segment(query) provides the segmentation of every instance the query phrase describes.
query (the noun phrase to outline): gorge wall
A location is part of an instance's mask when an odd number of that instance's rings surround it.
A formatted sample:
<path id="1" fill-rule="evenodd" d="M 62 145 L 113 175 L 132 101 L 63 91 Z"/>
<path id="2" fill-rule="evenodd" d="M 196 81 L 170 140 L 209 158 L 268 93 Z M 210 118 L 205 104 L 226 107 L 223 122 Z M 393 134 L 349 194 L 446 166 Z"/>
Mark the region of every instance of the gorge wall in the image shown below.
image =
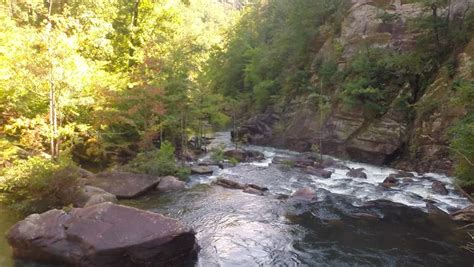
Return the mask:
<path id="1" fill-rule="evenodd" d="M 441 66 L 435 70 L 428 86 L 421 92 L 406 83 L 393 96 L 384 113 L 374 118 L 367 118 L 361 106 L 346 106 L 337 97 L 340 87 L 329 93 L 331 100 L 325 109 L 318 108 L 314 100 L 306 95 L 293 98 L 288 104 L 278 107 L 273 105 L 264 112 L 242 123 L 234 137 L 253 144 L 278 146 L 299 151 L 319 150 L 323 153 L 363 162 L 425 172 L 436 172 L 451 173 L 453 166 L 449 144 L 449 128 L 467 113 L 466 109 L 454 101 L 457 92 L 452 85 L 461 79 L 473 80 L 474 39 L 461 51 L 455 51 L 452 56 L 456 63 L 453 71 Z M 343 70 L 358 51 L 371 47 L 383 48 L 403 52 L 413 49 L 418 33 L 409 30 L 408 24 L 411 18 L 417 17 L 427 11 L 417 4 L 399 0 L 387 1 L 353 0 L 337 34 L 327 34 L 323 41 L 317 41 L 313 48 L 316 52 L 314 62 L 335 58 L 338 70 Z M 463 16 L 473 5 L 471 0 L 451 1 L 450 8 L 441 12 L 449 12 L 449 17 Z M 409 98 L 411 112 L 399 107 L 398 102 L 402 97 Z M 313 85 L 322 82 L 315 70 L 311 79 Z M 380 13 L 392 15 L 393 20 L 385 21 L 381 18 Z"/>

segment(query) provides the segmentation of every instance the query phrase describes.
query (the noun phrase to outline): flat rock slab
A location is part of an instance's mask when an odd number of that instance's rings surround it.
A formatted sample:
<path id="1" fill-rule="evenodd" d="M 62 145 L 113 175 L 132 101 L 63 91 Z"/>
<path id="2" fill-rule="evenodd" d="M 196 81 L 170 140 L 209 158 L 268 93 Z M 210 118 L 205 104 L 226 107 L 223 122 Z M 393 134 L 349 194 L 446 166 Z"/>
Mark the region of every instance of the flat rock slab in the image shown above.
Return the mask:
<path id="1" fill-rule="evenodd" d="M 23 259 L 72 266 L 170 266 L 176 261 L 182 262 L 184 258 L 193 257 L 197 249 L 195 234 L 193 230 L 185 226 L 176 220 L 165 217 L 159 214 L 109 203 L 104 203 L 88 207 L 73 209 L 70 213 L 60 210 L 51 210 L 42 214 L 34 214 L 19 222 L 10 229 L 7 235 L 8 242 L 13 247 L 14 257 Z"/>
<path id="2" fill-rule="evenodd" d="M 128 199 L 137 197 L 142 195 L 151 190 L 153 190 L 160 181 L 160 178 L 155 176 L 144 174 L 139 174 L 124 172 L 104 172 L 98 174 L 94 177 L 88 180 L 88 184 L 102 189 L 114 195 L 120 199 Z"/>

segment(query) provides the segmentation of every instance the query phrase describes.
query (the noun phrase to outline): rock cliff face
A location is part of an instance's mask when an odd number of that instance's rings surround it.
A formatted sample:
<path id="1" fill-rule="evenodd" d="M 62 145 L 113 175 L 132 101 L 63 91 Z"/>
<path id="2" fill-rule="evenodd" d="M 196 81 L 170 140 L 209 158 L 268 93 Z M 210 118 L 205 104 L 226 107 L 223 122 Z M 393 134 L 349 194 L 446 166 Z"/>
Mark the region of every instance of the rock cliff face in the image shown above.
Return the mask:
<path id="1" fill-rule="evenodd" d="M 448 129 L 465 114 L 464 108 L 450 105 L 447 100 L 455 96 L 456 92 L 451 87 L 456 78 L 472 79 L 472 58 L 474 54 L 474 39 L 457 57 L 458 64 L 455 75 L 448 75 L 442 67 L 435 76 L 434 82 L 426 89 L 423 95 L 416 95 L 408 85 L 400 87 L 399 94 L 394 96 L 385 113 L 374 119 L 367 119 L 360 107 L 348 108 L 334 98 L 329 109 L 321 114 L 312 100 L 302 97 L 293 100 L 290 104 L 279 110 L 256 116 L 242 125 L 234 136 L 253 144 L 278 146 L 300 151 L 306 151 L 317 146 L 323 153 L 374 164 L 386 164 L 404 169 L 451 173 L 453 163 L 449 158 L 449 146 Z M 421 15 L 425 10 L 418 5 L 401 0 L 373 0 L 354 0 L 342 23 L 339 36 L 329 35 L 316 54 L 314 61 L 323 61 L 329 58 L 336 58 L 340 69 L 344 69 L 348 61 L 361 49 L 369 47 L 380 47 L 400 51 L 408 51 L 413 48 L 417 34 L 407 30 L 409 19 Z M 452 0 L 450 16 L 461 16 L 473 4 L 471 0 Z M 397 100 L 407 94 L 414 100 L 415 113 L 410 116 L 397 106 Z M 315 74 L 311 80 L 315 83 L 319 83 L 319 77 Z M 391 19 L 383 20 L 380 14 L 388 14 Z"/>

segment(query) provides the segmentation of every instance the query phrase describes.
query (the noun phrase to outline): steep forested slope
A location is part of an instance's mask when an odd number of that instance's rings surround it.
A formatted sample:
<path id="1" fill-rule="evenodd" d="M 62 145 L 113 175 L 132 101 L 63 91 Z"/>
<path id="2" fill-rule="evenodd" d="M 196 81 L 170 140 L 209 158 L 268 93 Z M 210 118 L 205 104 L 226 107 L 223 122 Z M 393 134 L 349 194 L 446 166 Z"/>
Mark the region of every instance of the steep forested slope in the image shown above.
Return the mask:
<path id="1" fill-rule="evenodd" d="M 424 171 L 451 172 L 454 162 L 458 163 L 459 177 L 472 177 L 472 163 L 474 155 L 472 144 L 473 129 L 471 116 L 473 84 L 472 52 L 472 2 L 463 0 L 443 1 L 269 1 L 248 12 L 233 31 L 226 48 L 214 57 L 220 68 L 215 70 L 214 86 L 216 90 L 236 99 L 244 107 L 242 117 L 251 119 L 243 122 L 234 137 L 255 144 L 275 145 L 300 150 L 313 150 L 375 164 L 388 164 L 402 168 Z"/>

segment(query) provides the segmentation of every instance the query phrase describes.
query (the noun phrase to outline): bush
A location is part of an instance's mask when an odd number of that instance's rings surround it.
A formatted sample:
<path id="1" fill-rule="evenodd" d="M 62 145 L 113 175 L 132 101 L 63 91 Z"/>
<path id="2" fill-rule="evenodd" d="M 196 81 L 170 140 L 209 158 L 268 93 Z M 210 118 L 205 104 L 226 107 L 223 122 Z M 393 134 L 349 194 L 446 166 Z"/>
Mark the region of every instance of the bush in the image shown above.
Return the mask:
<path id="1" fill-rule="evenodd" d="M 474 114 L 469 116 L 462 120 L 451 130 L 452 135 L 451 148 L 455 153 L 456 157 L 455 174 L 459 185 L 466 188 L 474 188 Z"/>
<path id="2" fill-rule="evenodd" d="M 465 106 L 468 111 L 466 117 L 461 120 L 450 130 L 451 136 L 451 142 L 450 146 L 456 156 L 455 173 L 459 185 L 465 188 L 472 193 L 474 190 L 474 111 L 474 104 L 472 100 L 474 96 L 474 84 L 470 81 L 463 80 L 459 81 L 456 81 L 454 87 L 459 96 L 454 99 L 455 104 Z"/>
<path id="3" fill-rule="evenodd" d="M 68 158 L 62 158 L 57 161 L 36 156 L 25 160 L 18 160 L 14 162 L 13 166 L 6 171 L 4 177 L 0 181 L 0 191 L 3 195 L 0 201 L 14 209 L 26 213 L 39 213 L 54 208 L 61 208 L 71 203 L 70 197 L 76 188 L 76 184 L 79 174 L 77 166 Z"/>
<path id="4" fill-rule="evenodd" d="M 225 145 L 221 145 L 221 146 L 213 148 L 211 151 L 211 158 L 213 161 L 220 162 L 224 160 L 225 158 L 224 152 L 225 148 Z"/>
<path id="5" fill-rule="evenodd" d="M 167 142 L 163 142 L 160 149 L 156 149 L 149 151 L 143 152 L 138 154 L 136 158 L 129 162 L 125 168 L 133 172 L 144 173 L 152 175 L 161 176 L 166 176 L 171 175 L 176 176 L 182 179 L 186 179 L 190 172 L 188 168 L 182 167 L 177 164 L 175 158 L 175 149 L 171 143 Z"/>

